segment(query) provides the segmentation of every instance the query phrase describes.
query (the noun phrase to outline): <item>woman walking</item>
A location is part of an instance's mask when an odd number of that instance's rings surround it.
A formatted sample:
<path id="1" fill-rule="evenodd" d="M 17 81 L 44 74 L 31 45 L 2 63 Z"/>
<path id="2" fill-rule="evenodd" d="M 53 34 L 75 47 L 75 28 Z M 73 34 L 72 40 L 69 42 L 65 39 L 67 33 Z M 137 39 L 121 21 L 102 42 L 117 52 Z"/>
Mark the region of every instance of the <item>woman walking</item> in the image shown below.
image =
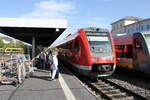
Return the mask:
<path id="1" fill-rule="evenodd" d="M 52 71 L 52 76 L 51 80 L 55 80 L 55 76 L 58 69 L 58 57 L 57 59 L 58 52 L 56 51 L 54 51 L 52 56 L 53 58 Z"/>

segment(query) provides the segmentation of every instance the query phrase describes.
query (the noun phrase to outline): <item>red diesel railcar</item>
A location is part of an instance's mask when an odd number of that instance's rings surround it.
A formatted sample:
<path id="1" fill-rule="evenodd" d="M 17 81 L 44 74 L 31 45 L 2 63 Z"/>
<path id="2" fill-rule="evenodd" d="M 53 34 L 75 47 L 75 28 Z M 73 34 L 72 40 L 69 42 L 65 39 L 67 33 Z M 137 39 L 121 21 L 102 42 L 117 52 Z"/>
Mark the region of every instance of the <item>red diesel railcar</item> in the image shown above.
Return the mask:
<path id="1" fill-rule="evenodd" d="M 115 36 L 114 39 L 116 52 L 117 60 L 117 67 L 120 67 L 128 69 L 134 71 L 142 72 L 148 75 L 150 75 L 150 33 L 144 33 L 139 32 L 135 33 L 121 36 Z"/>
<path id="2" fill-rule="evenodd" d="M 72 66 L 74 70 L 83 75 L 88 76 L 92 78 L 96 78 L 102 76 L 107 76 L 111 75 L 114 71 L 116 66 L 116 58 L 115 54 L 114 43 L 112 37 L 112 33 L 105 29 L 97 28 L 82 28 L 84 29 L 79 29 L 76 33 L 69 36 L 61 43 L 56 47 L 63 49 L 61 50 L 66 52 L 65 53 L 65 54 L 61 52 L 59 53 L 59 57 L 61 60 L 65 60 L 65 62 L 67 62 L 73 65 L 74 66 Z"/>

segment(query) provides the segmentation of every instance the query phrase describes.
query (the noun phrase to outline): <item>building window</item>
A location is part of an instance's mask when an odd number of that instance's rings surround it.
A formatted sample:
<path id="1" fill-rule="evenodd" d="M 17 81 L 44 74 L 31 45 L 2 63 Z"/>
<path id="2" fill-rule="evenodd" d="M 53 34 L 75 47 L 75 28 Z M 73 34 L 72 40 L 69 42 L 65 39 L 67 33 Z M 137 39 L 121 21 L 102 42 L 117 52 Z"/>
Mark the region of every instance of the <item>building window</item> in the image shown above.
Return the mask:
<path id="1" fill-rule="evenodd" d="M 117 31 L 119 28 L 119 24 L 117 24 Z"/>
<path id="2" fill-rule="evenodd" d="M 141 26 L 141 31 L 143 31 L 143 26 Z"/>
<path id="3" fill-rule="evenodd" d="M 120 24 L 120 28 L 122 28 L 122 24 Z"/>
<path id="4" fill-rule="evenodd" d="M 138 32 L 138 27 L 136 27 L 136 31 Z"/>
<path id="5" fill-rule="evenodd" d="M 134 29 L 132 27 L 131 32 L 132 33 L 133 33 Z"/>
<path id="6" fill-rule="evenodd" d="M 147 24 L 147 30 L 149 30 L 150 28 L 149 24 Z"/>
<path id="7" fill-rule="evenodd" d="M 118 30 L 118 23 L 116 26 L 116 30 Z"/>
<path id="8" fill-rule="evenodd" d="M 128 28 L 127 34 L 128 33 L 130 32 Z"/>
<path id="9" fill-rule="evenodd" d="M 113 28 L 114 32 L 116 30 L 114 25 Z"/>
<path id="10" fill-rule="evenodd" d="M 126 33 L 126 29 L 124 29 L 124 33 Z"/>

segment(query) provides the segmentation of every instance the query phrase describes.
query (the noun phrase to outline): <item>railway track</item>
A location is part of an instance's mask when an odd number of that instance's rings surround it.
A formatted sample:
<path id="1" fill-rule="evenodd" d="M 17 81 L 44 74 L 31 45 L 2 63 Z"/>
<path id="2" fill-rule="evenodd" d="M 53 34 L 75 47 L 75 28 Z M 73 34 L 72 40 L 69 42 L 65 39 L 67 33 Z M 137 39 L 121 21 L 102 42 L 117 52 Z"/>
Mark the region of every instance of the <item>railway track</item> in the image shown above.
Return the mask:
<path id="1" fill-rule="evenodd" d="M 118 85 L 119 84 L 116 84 L 108 80 L 103 78 L 99 78 L 97 82 L 89 82 L 87 81 L 86 83 L 88 86 L 89 87 L 94 91 L 97 92 L 95 93 L 101 95 L 101 99 L 102 98 L 109 100 L 150 100 L 146 98 L 127 89 Z"/>
<path id="2" fill-rule="evenodd" d="M 94 81 L 90 79 L 89 78 L 78 74 L 72 70 L 73 69 L 68 68 L 77 78 L 78 79 L 83 83 L 86 88 L 88 88 L 88 89 L 92 94 L 96 95 L 97 98 L 98 96 L 98 100 L 150 100 L 150 99 L 143 96 L 135 92 L 133 92 L 125 87 L 123 87 L 120 85 L 109 80 L 110 79 L 102 78 L 97 78 L 99 79 L 95 81 L 94 79 Z"/>

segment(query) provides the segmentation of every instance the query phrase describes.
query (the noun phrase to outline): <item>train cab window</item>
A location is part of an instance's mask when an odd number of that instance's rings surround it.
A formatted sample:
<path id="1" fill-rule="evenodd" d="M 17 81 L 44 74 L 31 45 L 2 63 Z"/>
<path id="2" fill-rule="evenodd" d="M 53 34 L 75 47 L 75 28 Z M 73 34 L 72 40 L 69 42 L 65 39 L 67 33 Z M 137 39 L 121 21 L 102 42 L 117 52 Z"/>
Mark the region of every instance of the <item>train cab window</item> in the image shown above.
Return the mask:
<path id="1" fill-rule="evenodd" d="M 139 40 L 140 39 L 135 39 L 135 46 L 136 48 L 140 48 L 141 46 Z"/>
<path id="2" fill-rule="evenodd" d="M 150 44 L 149 46 L 150 42 L 150 34 L 144 34 L 146 42 L 147 45 L 150 50 Z"/>

